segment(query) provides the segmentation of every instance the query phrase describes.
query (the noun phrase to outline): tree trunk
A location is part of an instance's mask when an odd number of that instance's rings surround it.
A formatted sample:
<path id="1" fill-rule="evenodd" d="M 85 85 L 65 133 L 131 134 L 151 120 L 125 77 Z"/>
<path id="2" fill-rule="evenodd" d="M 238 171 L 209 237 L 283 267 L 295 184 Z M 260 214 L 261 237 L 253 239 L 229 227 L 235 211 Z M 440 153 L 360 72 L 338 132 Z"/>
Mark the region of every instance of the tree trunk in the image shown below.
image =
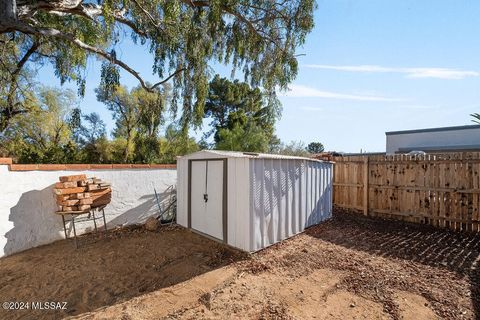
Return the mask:
<path id="1" fill-rule="evenodd" d="M 132 137 L 131 130 L 127 130 L 127 140 L 126 147 L 124 151 L 124 157 L 123 161 L 124 163 L 128 163 L 130 154 L 130 148 Z"/>
<path id="2" fill-rule="evenodd" d="M 2 112 L 2 115 L 0 117 L 0 135 L 4 133 L 4 132 L 7 128 L 9 124 L 10 119 L 8 118 L 4 115 L 6 112 Z"/>
<path id="3" fill-rule="evenodd" d="M 0 32 L 4 31 L 8 31 L 11 27 L 12 28 L 15 23 L 17 19 L 17 12 L 16 0 L 0 0 Z"/>

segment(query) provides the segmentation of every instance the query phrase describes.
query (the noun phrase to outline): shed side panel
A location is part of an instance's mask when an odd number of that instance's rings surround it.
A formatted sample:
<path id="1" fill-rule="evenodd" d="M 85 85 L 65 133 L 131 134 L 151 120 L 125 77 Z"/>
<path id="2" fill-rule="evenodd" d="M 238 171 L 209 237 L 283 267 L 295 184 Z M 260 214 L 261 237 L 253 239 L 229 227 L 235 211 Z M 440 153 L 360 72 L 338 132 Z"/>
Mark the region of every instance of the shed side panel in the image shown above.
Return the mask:
<path id="1" fill-rule="evenodd" d="M 279 190 L 279 186 L 278 175 L 281 169 L 279 167 L 280 161 L 272 160 L 268 160 L 269 164 L 270 174 L 270 181 L 267 181 L 268 189 L 267 189 L 270 193 L 271 219 L 270 219 L 268 236 L 269 244 L 273 244 L 281 240 L 278 236 L 278 231 L 281 221 L 279 214 L 280 202 L 281 196 Z"/>
<path id="2" fill-rule="evenodd" d="M 250 251 L 256 251 L 301 232 L 307 227 L 323 221 L 331 216 L 331 176 L 332 164 L 319 162 L 287 159 L 251 159 L 250 164 L 250 201 L 251 219 L 250 223 L 251 239 Z"/>
<path id="3" fill-rule="evenodd" d="M 188 161 L 185 159 L 178 159 L 177 162 L 177 223 L 185 227 L 188 227 L 188 166 Z"/>
<path id="4" fill-rule="evenodd" d="M 279 191 L 279 219 L 278 237 L 281 239 L 288 237 L 288 227 L 291 214 L 288 209 L 290 208 L 287 203 L 288 199 L 287 178 L 289 168 L 288 167 L 288 161 L 279 161 L 280 170 L 278 171 L 279 187 L 278 191 Z"/>
<path id="5" fill-rule="evenodd" d="M 300 161 L 290 161 L 289 164 L 288 177 L 289 175 L 289 190 L 291 187 L 291 197 L 289 198 L 290 202 L 291 209 L 290 213 L 291 215 L 292 227 L 289 234 L 296 234 L 300 232 L 300 204 L 299 200 L 300 190 L 300 181 L 299 177 L 300 173 Z"/>
<path id="6" fill-rule="evenodd" d="M 264 202 L 264 198 L 265 194 L 264 190 L 265 178 L 266 174 L 264 166 L 264 159 L 259 159 L 257 160 L 251 160 L 250 165 L 250 199 L 251 203 L 250 234 L 251 243 L 250 247 L 250 251 L 256 251 L 266 246 L 264 241 L 265 227 L 264 229 L 265 221 L 265 210 L 266 206 Z"/>
<path id="7" fill-rule="evenodd" d="M 249 187 L 250 189 L 249 178 L 250 174 L 249 169 L 249 158 L 228 158 L 227 165 L 227 194 L 227 230 L 228 244 L 246 251 L 250 251 L 250 234 L 249 230 L 250 210 L 250 196 Z"/>
<path id="8" fill-rule="evenodd" d="M 250 218 L 249 214 L 250 210 L 249 175 L 250 177 L 249 166 L 249 158 L 228 158 L 228 222 L 228 244 L 247 251 L 250 251 L 250 226 L 249 222 Z"/>
<path id="9" fill-rule="evenodd" d="M 317 224 L 331 217 L 332 211 L 332 175 L 333 165 L 330 163 L 319 163 L 311 162 L 310 165 L 312 184 L 313 186 L 312 191 L 308 196 L 308 202 L 312 203 L 310 211 L 307 212 L 307 219 L 305 225 L 307 227 Z"/>
<path id="10" fill-rule="evenodd" d="M 237 162 L 235 158 L 229 158 L 227 161 L 227 238 L 227 242 L 229 245 L 236 246 L 237 232 L 236 233 L 237 215 L 237 201 L 240 201 L 236 195 L 237 191 L 237 173 L 236 175 L 237 167 Z"/>

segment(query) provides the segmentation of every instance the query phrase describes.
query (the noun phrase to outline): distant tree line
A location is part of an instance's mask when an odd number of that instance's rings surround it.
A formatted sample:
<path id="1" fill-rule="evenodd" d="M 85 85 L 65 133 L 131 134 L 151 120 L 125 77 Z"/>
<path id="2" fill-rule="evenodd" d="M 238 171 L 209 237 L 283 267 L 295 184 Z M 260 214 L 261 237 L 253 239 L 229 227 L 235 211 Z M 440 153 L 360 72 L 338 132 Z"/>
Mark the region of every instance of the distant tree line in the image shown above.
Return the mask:
<path id="1" fill-rule="evenodd" d="M 96 91 L 97 100 L 103 103 L 111 113 L 115 125 L 109 138 L 105 123 L 97 113 L 83 113 L 77 106 L 76 96 L 72 91 L 46 87 L 38 87 L 28 98 L 28 107 L 26 111 L 11 118 L 0 135 L 0 154 L 13 157 L 18 163 L 175 163 L 176 157 L 202 149 L 213 149 L 239 151 L 281 153 L 288 155 L 306 156 L 324 151 L 323 144 L 314 141 L 308 145 L 300 141 L 295 141 L 285 144 L 275 135 L 275 125 L 281 114 L 281 104 L 258 88 L 252 88 L 247 84 L 237 80 L 231 81 L 217 75 L 211 80 L 203 112 L 204 118 L 209 124 L 210 130 L 205 133 L 200 141 L 196 141 L 180 123 L 175 110 L 169 103 L 172 91 L 168 84 L 156 87 L 154 91 L 148 91 L 140 86 L 129 89 L 123 86 L 111 87 L 103 81 Z M 167 118 L 174 119 L 167 123 Z"/>
<path id="2" fill-rule="evenodd" d="M 30 1 L 0 0 L 0 154 L 11 156 L 22 162 L 140 162 L 174 162 L 175 156 L 204 147 L 266 151 L 282 149 L 281 144 L 274 134 L 274 123 L 279 114 L 275 90 L 284 89 L 296 78 L 298 71 L 297 49 L 303 46 L 314 25 L 315 0 L 278 1 L 256 0 L 202 1 L 198 0 L 166 1 L 125 1 L 109 0 L 85 1 Z M 87 65 L 92 57 L 101 62 L 97 98 L 109 108 L 116 126 L 111 134 L 105 132 L 105 124 L 97 114 L 84 114 L 75 108 L 77 104 L 74 95 L 68 91 L 37 86 L 35 82 L 40 66 L 52 67 L 54 77 L 62 83 L 76 83 L 77 96 L 85 96 Z M 188 135 L 190 129 L 199 129 L 204 121 L 207 105 L 219 102 L 211 95 L 213 90 L 210 82 L 212 64 L 225 65 L 232 73 L 242 77 L 251 86 L 263 90 L 251 89 L 239 83 L 233 84 L 218 79 L 218 83 L 239 88 L 239 97 L 247 97 L 253 101 L 226 101 L 233 108 L 225 113 L 222 121 L 215 124 L 215 132 L 198 143 Z M 147 51 L 152 62 L 150 66 L 155 83 L 148 83 L 136 68 L 117 54 L 124 39 L 131 39 L 134 45 Z M 132 89 L 121 86 L 121 73 L 126 73 L 138 81 L 138 87 Z"/>
<path id="3" fill-rule="evenodd" d="M 31 68 L 47 65 L 53 69 L 53 75 L 63 83 L 69 81 L 76 83 L 80 97 L 85 94 L 87 65 L 89 60 L 94 57 L 102 63 L 100 75 L 101 83 L 116 86 L 121 84 L 121 70 L 133 77 L 144 90 L 154 93 L 158 87 L 165 83 L 172 83 L 170 102 L 179 114 L 177 122 L 183 129 L 200 126 L 207 97 L 212 64 L 223 64 L 232 72 L 242 76 L 251 86 L 264 88 L 273 99 L 278 88 L 284 89 L 294 80 L 298 73 L 297 48 L 302 47 L 314 26 L 314 12 L 316 5 L 314 0 L 277 1 L 265 0 L 232 0 L 130 1 L 118 0 L 34 1 L 0 0 L 0 89 L 7 99 L 0 100 L 0 133 L 20 113 L 28 112 L 30 95 L 28 84 L 34 77 Z M 131 39 L 133 45 L 146 51 L 155 83 L 148 83 L 134 65 L 117 55 L 124 39 Z M 122 56 L 130 56 L 131 52 L 124 51 Z M 127 141 L 129 147 L 133 145 L 133 141 Z"/>
<path id="4" fill-rule="evenodd" d="M 163 106 L 162 93 L 155 97 L 143 89 L 135 88 L 130 91 L 121 86 L 108 97 L 102 89 L 97 90 L 98 99 L 106 104 L 115 122 L 111 140 L 108 136 L 105 123 L 96 112 L 84 114 L 79 108 L 71 107 L 77 105 L 74 92 L 53 88 L 41 87 L 36 94 L 28 113 L 17 115 L 0 136 L 0 153 L 14 158 L 18 163 L 175 163 L 176 156 L 196 151 L 200 148 L 195 140 L 182 132 L 175 123 L 168 124 L 163 135 L 158 132 L 163 122 Z"/>

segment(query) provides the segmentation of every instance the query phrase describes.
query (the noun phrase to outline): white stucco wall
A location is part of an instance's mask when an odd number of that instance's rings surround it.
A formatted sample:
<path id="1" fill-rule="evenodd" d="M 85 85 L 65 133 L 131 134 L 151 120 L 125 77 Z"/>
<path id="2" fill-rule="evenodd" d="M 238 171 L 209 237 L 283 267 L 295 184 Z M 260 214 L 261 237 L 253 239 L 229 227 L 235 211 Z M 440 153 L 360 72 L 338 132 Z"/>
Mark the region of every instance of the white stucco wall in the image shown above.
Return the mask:
<path id="1" fill-rule="evenodd" d="M 387 154 L 393 154 L 399 151 L 400 148 L 409 148 L 420 151 L 428 151 L 435 148 L 445 149 L 445 147 L 462 148 L 468 149 L 468 147 L 478 146 L 480 143 L 480 126 L 465 126 L 455 130 L 452 128 L 445 128 L 448 130 L 442 131 L 440 128 L 435 131 L 427 131 L 428 129 L 423 132 L 415 132 L 415 130 L 410 133 L 409 131 L 394 133 L 395 132 L 387 133 L 386 138 L 386 150 Z"/>
<path id="2" fill-rule="evenodd" d="M 7 255 L 58 240 L 64 237 L 61 217 L 55 214 L 56 206 L 53 191 L 53 186 L 60 176 L 84 173 L 89 177 L 94 176 L 112 183 L 112 202 L 106 207 L 105 211 L 108 228 L 123 225 L 143 222 L 150 216 L 159 212 L 154 193 L 154 187 L 162 200 L 166 197 L 165 191 L 170 186 L 176 184 L 176 169 L 117 169 L 74 171 L 9 171 L 8 165 L 0 165 L 0 256 Z M 76 232 L 81 233 L 93 229 L 93 221 L 79 226 Z"/>

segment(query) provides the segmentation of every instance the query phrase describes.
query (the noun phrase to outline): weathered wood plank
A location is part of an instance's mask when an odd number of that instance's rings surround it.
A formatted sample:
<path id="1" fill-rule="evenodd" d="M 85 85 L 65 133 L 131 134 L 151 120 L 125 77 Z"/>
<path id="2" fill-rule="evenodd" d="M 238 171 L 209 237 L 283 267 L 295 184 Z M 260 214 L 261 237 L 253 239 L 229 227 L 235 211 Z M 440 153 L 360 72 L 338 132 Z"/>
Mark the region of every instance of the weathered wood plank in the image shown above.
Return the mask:
<path id="1" fill-rule="evenodd" d="M 439 227 L 444 227 L 464 231 L 480 231 L 480 152 L 468 152 L 466 153 L 454 153 L 421 155 L 361 156 L 336 158 L 334 174 L 334 204 L 346 208 L 354 209 L 373 216 L 378 215 L 420 223 L 426 223 Z"/>

